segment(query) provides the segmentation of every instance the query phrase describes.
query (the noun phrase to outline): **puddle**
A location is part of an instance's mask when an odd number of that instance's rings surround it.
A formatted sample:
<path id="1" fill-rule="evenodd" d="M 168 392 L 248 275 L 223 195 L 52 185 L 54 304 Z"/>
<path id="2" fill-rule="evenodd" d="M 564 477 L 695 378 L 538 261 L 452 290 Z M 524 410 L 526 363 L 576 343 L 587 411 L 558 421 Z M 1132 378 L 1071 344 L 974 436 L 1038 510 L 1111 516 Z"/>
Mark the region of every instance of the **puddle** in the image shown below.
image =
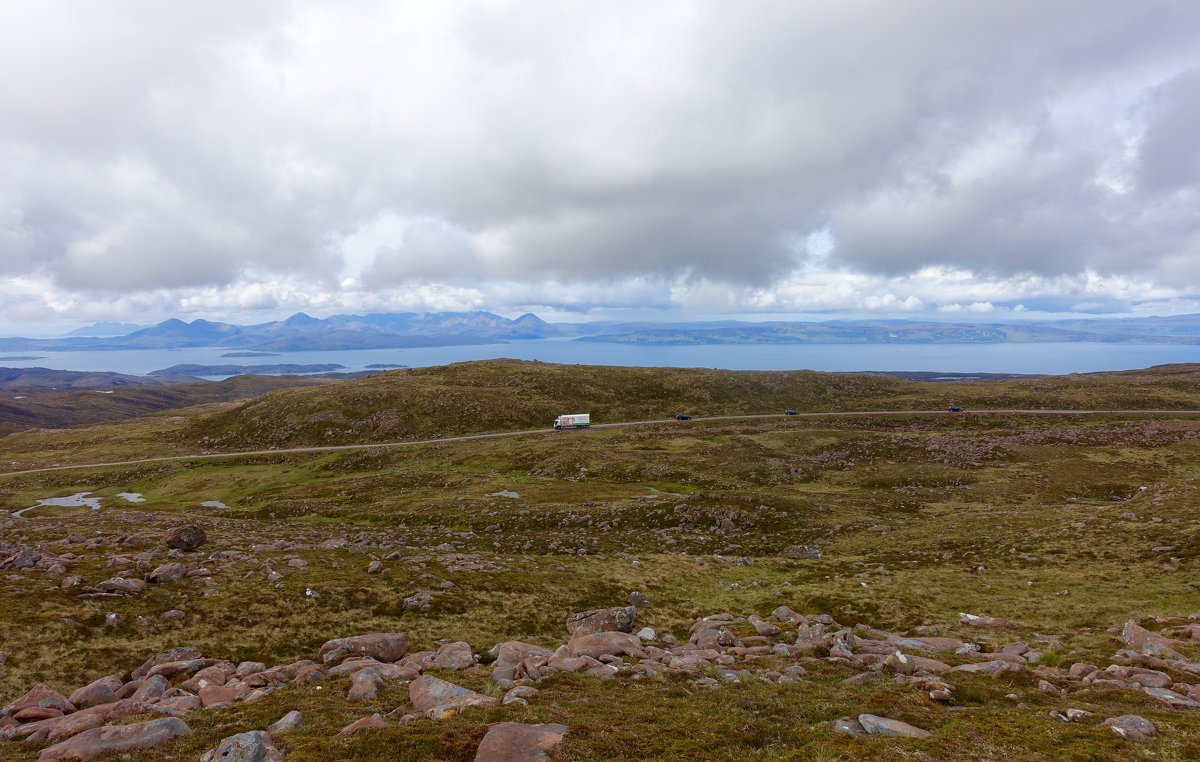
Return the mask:
<path id="1" fill-rule="evenodd" d="M 493 497 L 502 497 L 510 499 L 516 499 L 520 498 L 520 494 L 517 492 L 508 490 L 498 491 L 499 492 L 490 493 L 486 496 Z"/>
<path id="2" fill-rule="evenodd" d="M 145 502 L 145 498 L 141 493 L 129 492 L 117 493 L 117 497 L 124 499 L 127 503 L 140 503 Z"/>
<path id="3" fill-rule="evenodd" d="M 230 507 L 219 500 L 211 500 L 200 503 L 201 507 L 212 508 L 224 509 L 228 509 Z"/>
<path id="4" fill-rule="evenodd" d="M 38 508 L 47 507 L 87 507 L 97 511 L 101 506 L 99 497 L 88 497 L 93 492 L 81 492 L 70 496 L 42 499 L 38 500 L 37 504 L 13 512 L 12 515 L 16 517 L 22 517 L 25 512 Z"/>

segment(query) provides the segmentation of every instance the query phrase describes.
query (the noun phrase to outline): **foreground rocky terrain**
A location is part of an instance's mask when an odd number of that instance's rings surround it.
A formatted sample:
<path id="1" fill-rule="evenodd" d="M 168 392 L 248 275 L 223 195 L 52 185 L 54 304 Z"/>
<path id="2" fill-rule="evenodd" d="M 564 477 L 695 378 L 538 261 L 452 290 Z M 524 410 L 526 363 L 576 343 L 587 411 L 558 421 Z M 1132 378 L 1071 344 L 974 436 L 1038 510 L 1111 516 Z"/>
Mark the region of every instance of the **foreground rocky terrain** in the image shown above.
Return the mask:
<path id="1" fill-rule="evenodd" d="M 4 760 L 75 758 L 101 748 L 128 760 L 213 759 L 587 759 L 1194 759 L 1200 752 L 1200 621 L 1195 576 L 1200 420 L 1189 414 L 1024 417 L 968 414 L 962 416 L 695 422 L 377 451 L 264 456 L 48 473 L 0 478 L 0 753 Z M 116 456 L 144 454 L 143 442 L 207 423 L 149 419 L 117 432 L 102 427 L 0 437 L 0 464 L 26 458 L 42 443 L 45 463 L 78 445 Z M 1132 374 L 1103 394 L 1189 397 L 1172 379 Z M 31 507 L 40 499 L 91 491 L 100 507 Z"/>

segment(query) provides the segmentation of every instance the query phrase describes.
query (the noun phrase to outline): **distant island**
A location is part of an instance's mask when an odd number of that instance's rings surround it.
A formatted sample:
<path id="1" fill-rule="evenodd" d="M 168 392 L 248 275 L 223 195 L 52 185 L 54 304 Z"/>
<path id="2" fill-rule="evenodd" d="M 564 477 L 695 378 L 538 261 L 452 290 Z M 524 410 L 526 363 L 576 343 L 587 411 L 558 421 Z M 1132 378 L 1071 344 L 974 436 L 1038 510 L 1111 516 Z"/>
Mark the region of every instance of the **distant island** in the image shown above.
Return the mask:
<path id="1" fill-rule="evenodd" d="M 371 369 L 373 370 L 378 369 L 382 370 L 387 369 L 402 369 L 410 367 L 402 364 L 379 363 L 377 364 L 371 364 L 364 366 L 367 369 Z"/>
<path id="2" fill-rule="evenodd" d="M 268 374 L 272 375 L 289 374 L 309 374 L 333 372 L 345 369 L 345 366 L 338 364 L 285 364 L 263 365 L 220 365 L 180 364 L 164 369 L 150 371 L 149 376 L 229 376 L 253 374 Z"/>
<path id="3" fill-rule="evenodd" d="M 0 361 L 31 361 L 45 359 L 44 356 L 32 356 L 19 355 L 15 356 L 8 356 L 0 357 Z"/>
<path id="4" fill-rule="evenodd" d="M 418 348 L 494 344 L 541 339 L 555 339 L 651 346 L 729 344 L 918 344 L 1103 343 L 1200 345 L 1200 313 L 1162 317 L 1078 318 L 1055 320 L 1010 320 L 1006 322 L 947 322 L 932 320 L 903 320 L 751 321 L 619 322 L 549 323 L 530 313 L 512 319 L 484 311 L 466 312 L 338 314 L 319 319 L 300 312 L 284 320 L 252 325 L 240 325 L 199 319 L 187 322 L 175 318 L 120 336 L 68 336 L 56 339 L 0 338 L 0 352 L 22 352 L 102 350 L 219 348 L 228 350 L 222 357 L 266 357 L 288 352 Z"/>

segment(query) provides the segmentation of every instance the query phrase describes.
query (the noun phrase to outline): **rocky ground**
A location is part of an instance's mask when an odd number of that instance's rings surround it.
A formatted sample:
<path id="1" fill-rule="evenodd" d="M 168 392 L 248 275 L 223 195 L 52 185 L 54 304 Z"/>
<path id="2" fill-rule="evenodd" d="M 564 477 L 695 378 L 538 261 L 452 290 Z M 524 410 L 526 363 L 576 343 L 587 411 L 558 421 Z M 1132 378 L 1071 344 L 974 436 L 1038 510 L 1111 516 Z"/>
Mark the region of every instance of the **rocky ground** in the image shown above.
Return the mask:
<path id="1" fill-rule="evenodd" d="M 654 605 L 644 593 L 631 592 L 626 606 L 578 612 L 565 619 L 566 641 L 555 648 L 513 640 L 477 650 L 465 641 L 442 642 L 435 648 L 414 651 L 405 633 L 364 633 L 328 640 L 311 658 L 280 665 L 212 658 L 187 645 L 151 656 L 130 672 L 103 675 L 65 695 L 41 682 L 0 708 L 0 737 L 10 746 L 40 745 L 39 762 L 93 758 L 119 752 L 169 749 L 176 740 L 192 732 L 184 718 L 194 713 L 261 701 L 273 693 L 327 690 L 321 700 L 352 706 L 375 701 L 386 685 L 407 685 L 408 699 L 386 713 L 367 713 L 337 731 L 339 738 L 417 722 L 442 721 L 479 708 L 537 703 L 540 683 L 559 674 L 577 673 L 593 680 L 643 680 L 670 676 L 700 690 L 721 691 L 726 685 L 753 681 L 799 691 L 809 687 L 811 668 L 851 686 L 885 679 L 953 708 L 957 677 L 982 674 L 994 680 L 1013 673 L 1027 673 L 1039 692 L 1055 698 L 1062 708 L 1048 712 L 1058 722 L 1104 727 L 1128 744 L 1149 741 L 1159 733 L 1155 722 L 1133 712 L 1105 717 L 1074 705 L 1100 691 L 1117 691 L 1150 698 L 1168 710 L 1200 709 L 1200 662 L 1190 655 L 1200 650 L 1200 618 L 1155 621 L 1156 632 L 1131 619 L 1120 628 L 1121 647 L 1104 666 L 1082 662 L 1053 667 L 1041 662 L 1063 647 L 1055 635 L 1036 635 L 1033 644 L 1004 636 L 1023 625 L 988 615 L 961 613 L 958 633 L 922 626 L 904 634 L 880 630 L 863 623 L 846 627 L 826 613 L 801 614 L 783 605 L 766 617 L 718 613 L 695 620 L 685 639 L 639 626 L 639 612 Z M 168 530 L 161 542 L 173 559 L 139 576 L 129 572 L 81 589 L 86 596 L 130 596 L 142 594 L 148 585 L 168 585 L 186 578 L 212 579 L 212 572 L 185 558 L 207 543 L 204 529 L 190 524 Z M 545 759 L 570 733 L 569 711 L 566 723 L 494 723 L 482 737 L 475 760 Z M 284 760 L 287 736 L 303 727 L 304 715 L 294 709 L 266 728 L 247 728 L 220 741 L 201 760 Z M 938 729 L 866 712 L 829 723 L 829 734 L 934 739 Z M 7 546 L 0 568 L 14 573 L 33 569 L 62 577 L 80 554 Z M 459 671 L 477 678 L 490 677 L 490 691 L 474 691 L 443 678 Z M 62 544 L 84 550 L 102 545 L 69 535 Z M 215 566 L 239 560 L 219 551 L 204 559 Z M 1019 694 L 1009 693 L 1014 712 L 1032 712 Z M 63 577 L 63 585 L 82 586 L 77 574 Z M 174 609 L 161 615 L 167 621 L 187 616 Z M 155 551 L 144 551 L 138 561 L 149 566 Z"/>
<path id="2" fill-rule="evenodd" d="M 1200 611 L 1195 567 L 1200 533 L 1200 420 L 1188 415 L 1017 418 L 968 414 L 962 417 L 690 423 L 382 451 L 237 458 L 0 478 L 0 759 L 22 762 L 101 747 L 130 762 L 198 758 L 320 760 L 516 758 L 515 747 L 561 760 L 881 760 L 1194 759 L 1200 756 Z M 100 461 L 134 455 L 180 426 L 159 418 L 119 430 L 83 429 L 0 438 L 0 462 L 54 461 L 80 444 Z M 92 491 L 101 508 L 38 508 L 16 515 L 39 499 Z M 117 495 L 137 492 L 146 502 L 127 503 Z"/>

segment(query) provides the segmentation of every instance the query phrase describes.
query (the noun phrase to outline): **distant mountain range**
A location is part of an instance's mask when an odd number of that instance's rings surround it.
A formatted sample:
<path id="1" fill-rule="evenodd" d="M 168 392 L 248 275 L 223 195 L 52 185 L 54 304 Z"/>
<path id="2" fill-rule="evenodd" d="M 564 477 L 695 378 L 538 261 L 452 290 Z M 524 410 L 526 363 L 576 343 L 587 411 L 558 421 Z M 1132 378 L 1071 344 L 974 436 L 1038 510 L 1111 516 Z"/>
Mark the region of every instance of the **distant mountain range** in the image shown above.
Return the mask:
<path id="1" fill-rule="evenodd" d="M 868 321 L 832 321 L 817 323 L 781 322 L 749 323 L 741 322 L 701 325 L 666 325 L 616 326 L 601 334 L 581 337 L 580 341 L 648 345 L 752 344 L 922 344 L 1080 342 L 1162 344 L 1200 344 L 1200 314 L 1169 317 L 1014 322 L 1010 323 L 953 323 L 894 320 Z"/>
<path id="2" fill-rule="evenodd" d="M 545 338 L 573 338 L 581 341 L 649 345 L 739 344 L 911 344 L 1081 342 L 1164 344 L 1200 344 L 1200 314 L 1165 317 L 1083 319 L 997 323 L 961 323 L 897 320 L 834 320 L 822 322 L 750 322 L 734 321 L 659 323 L 549 323 L 530 313 L 512 320 L 485 311 L 424 313 L 373 313 L 362 315 L 335 315 L 320 320 L 300 312 L 285 320 L 251 325 L 241 325 L 197 319 L 191 322 L 174 319 L 116 336 L 72 335 L 56 339 L 0 338 L 0 352 L 195 348 L 224 347 L 249 352 L 379 349 L 485 344 Z"/>

